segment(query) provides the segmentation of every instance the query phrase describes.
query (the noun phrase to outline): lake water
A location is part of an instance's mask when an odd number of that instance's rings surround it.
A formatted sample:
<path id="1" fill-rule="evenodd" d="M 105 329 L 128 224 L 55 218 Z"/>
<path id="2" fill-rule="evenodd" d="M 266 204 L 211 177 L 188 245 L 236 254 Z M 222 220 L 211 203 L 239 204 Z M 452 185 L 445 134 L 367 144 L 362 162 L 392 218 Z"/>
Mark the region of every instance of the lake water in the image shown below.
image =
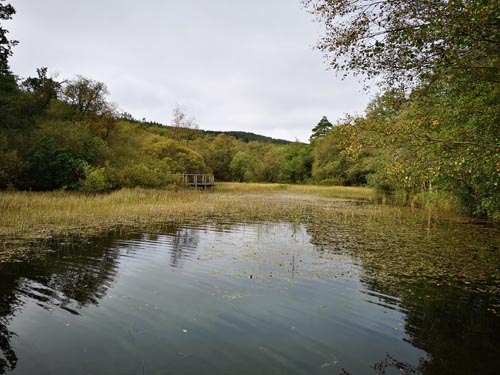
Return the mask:
<path id="1" fill-rule="evenodd" d="M 409 212 L 390 216 L 364 213 L 346 214 L 347 210 L 340 214 L 302 223 L 245 223 L 172 226 L 149 232 L 111 234 L 76 246 L 55 243 L 49 256 L 27 262 L 0 264 L 0 373 L 23 374 L 495 374 L 500 373 L 500 320 L 498 315 L 497 275 L 487 275 L 499 267 L 498 229 L 482 224 L 454 221 Z M 425 258 L 442 248 L 446 257 Z M 458 262 L 449 254 L 466 257 L 467 263 Z M 428 271 L 428 262 L 438 265 L 438 270 Z M 397 263 L 392 259 L 398 256 L 408 260 Z"/>

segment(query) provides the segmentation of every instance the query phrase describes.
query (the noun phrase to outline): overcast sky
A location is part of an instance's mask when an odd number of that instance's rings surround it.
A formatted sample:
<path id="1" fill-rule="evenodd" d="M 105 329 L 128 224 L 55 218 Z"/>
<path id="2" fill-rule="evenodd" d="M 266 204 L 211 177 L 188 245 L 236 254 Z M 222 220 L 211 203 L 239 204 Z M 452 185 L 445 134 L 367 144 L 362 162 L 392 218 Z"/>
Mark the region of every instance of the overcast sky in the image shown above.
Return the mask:
<path id="1" fill-rule="evenodd" d="M 18 12 L 7 25 L 11 38 L 20 40 L 10 61 L 13 72 L 23 77 L 35 76 L 37 67 L 47 66 L 50 72 L 59 74 L 59 78 L 72 78 L 78 74 L 104 82 L 111 93 L 109 99 L 134 117 L 167 124 L 171 122 L 174 106 L 180 106 L 189 116 L 194 116 L 202 129 L 221 130 L 243 130 L 282 139 L 307 141 L 312 129 L 325 114 L 332 123 L 350 113 L 362 113 L 370 98 L 355 79 L 340 80 L 327 66 L 320 51 L 312 49 L 321 32 L 321 25 L 313 22 L 312 16 L 305 11 L 297 0 L 10 0 Z"/>

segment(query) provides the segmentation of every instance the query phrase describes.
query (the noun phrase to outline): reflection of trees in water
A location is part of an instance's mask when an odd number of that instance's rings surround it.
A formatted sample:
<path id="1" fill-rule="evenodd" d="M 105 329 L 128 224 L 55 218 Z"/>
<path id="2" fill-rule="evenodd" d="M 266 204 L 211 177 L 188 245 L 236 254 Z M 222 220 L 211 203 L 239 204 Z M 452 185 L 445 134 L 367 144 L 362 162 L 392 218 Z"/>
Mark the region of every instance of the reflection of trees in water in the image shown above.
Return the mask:
<path id="1" fill-rule="evenodd" d="M 403 306 L 409 306 L 405 315 L 405 329 L 410 338 L 411 344 L 426 351 L 429 355 L 429 359 L 422 364 L 421 369 L 426 374 L 497 374 L 500 367 L 500 319 L 488 310 L 492 302 L 489 297 L 482 294 L 444 286 L 437 287 L 430 285 L 422 285 L 413 286 L 411 294 L 408 290 L 402 290 L 401 297 Z"/>
<path id="2" fill-rule="evenodd" d="M 14 293 L 3 293 L 7 290 L 14 291 L 17 284 L 8 279 L 4 280 L 3 274 L 4 268 L 0 263 L 0 374 L 15 368 L 17 363 L 17 356 L 10 344 L 10 340 L 14 334 L 7 329 L 7 325 L 9 321 L 9 317 L 12 316 L 18 303 L 18 296 Z"/>
<path id="3" fill-rule="evenodd" d="M 0 322 L 0 354 L 3 354 L 0 357 L 0 374 L 5 373 L 3 372 L 12 370 L 16 367 L 17 361 L 17 356 L 10 344 L 10 340 L 13 334 L 13 333 L 9 331 L 3 323 L 4 322 Z"/>
<path id="4" fill-rule="evenodd" d="M 0 374 L 15 369 L 18 360 L 10 341 L 14 333 L 7 329 L 8 324 L 16 312 L 27 298 L 35 302 L 40 306 L 47 309 L 58 307 L 74 314 L 79 314 L 78 309 L 89 304 L 97 304 L 112 284 L 116 275 L 118 263 L 119 249 L 113 248 L 114 238 L 110 237 L 94 243 L 84 249 L 59 249 L 42 260 L 37 260 L 29 262 L 0 264 Z"/>
<path id="5" fill-rule="evenodd" d="M 172 246 L 170 250 L 171 255 L 170 264 L 173 267 L 182 267 L 182 262 L 194 256 L 196 252 L 199 242 L 199 234 L 197 229 L 186 228 L 179 230 L 175 233 L 174 238 L 172 242 Z"/>
<path id="6" fill-rule="evenodd" d="M 398 297 L 397 309 L 404 312 L 404 329 L 408 337 L 407 341 L 413 346 L 427 352 L 427 358 L 421 358 L 419 365 L 415 367 L 388 354 L 386 358 L 373 365 L 374 374 L 394 373 L 389 369 L 399 369 L 399 373 L 406 374 L 456 375 L 463 374 L 497 374 L 500 367 L 500 318 L 488 310 L 493 301 L 488 296 L 456 287 L 438 286 L 432 283 L 402 283 L 398 288 L 385 286 L 370 277 L 360 280 L 370 290 L 376 292 L 377 298 L 387 306 L 394 306 L 394 297 Z M 350 374 L 345 371 L 341 374 Z"/>
<path id="7" fill-rule="evenodd" d="M 120 251 L 116 244 L 116 240 L 143 240 L 143 232 L 125 236 L 121 235 L 104 237 L 94 240 L 92 244 L 83 247 L 67 248 L 62 247 L 42 260 L 36 260 L 29 262 L 0 264 L 0 374 L 15 369 L 18 359 L 11 345 L 11 337 L 16 334 L 9 331 L 7 327 L 15 312 L 21 308 L 26 298 L 37 303 L 40 307 L 48 309 L 58 307 L 72 314 L 79 314 L 79 309 L 85 306 L 98 303 L 105 295 L 108 289 L 113 283 L 116 276 Z M 195 229 L 178 230 L 177 226 L 162 228 L 161 233 L 174 234 L 171 251 L 171 265 L 177 267 L 181 265 L 183 260 L 193 256 L 199 243 L 199 238 Z M 158 239 L 152 233 L 149 239 L 153 241 Z M 134 246 L 130 246 L 129 251 L 134 251 Z"/>
<path id="8" fill-rule="evenodd" d="M 397 374 L 406 375 L 420 375 L 422 374 L 418 369 L 411 365 L 407 363 L 398 360 L 393 357 L 387 353 L 385 358 L 371 366 L 377 375 Z M 341 369 L 340 375 L 353 375 L 344 369 Z"/>
<path id="9" fill-rule="evenodd" d="M 494 291 L 497 284 L 500 260 L 498 228 L 448 221 L 424 220 L 420 217 L 370 217 L 337 215 L 326 220 L 316 218 L 308 223 L 307 230 L 312 238 L 311 242 L 320 246 L 322 252 L 346 252 L 352 255 L 363 268 L 361 280 L 368 290 L 376 292 L 378 301 L 390 306 L 398 304 L 397 308 L 404 312 L 405 329 L 410 345 L 429 353 L 415 369 L 389 353 L 388 357 L 373 365 L 374 374 L 384 374 L 400 367 L 403 374 L 497 374 L 500 367 L 500 317 L 488 310 L 499 303 L 499 296 L 484 291 L 488 288 Z M 397 297 L 398 303 L 391 296 Z"/>

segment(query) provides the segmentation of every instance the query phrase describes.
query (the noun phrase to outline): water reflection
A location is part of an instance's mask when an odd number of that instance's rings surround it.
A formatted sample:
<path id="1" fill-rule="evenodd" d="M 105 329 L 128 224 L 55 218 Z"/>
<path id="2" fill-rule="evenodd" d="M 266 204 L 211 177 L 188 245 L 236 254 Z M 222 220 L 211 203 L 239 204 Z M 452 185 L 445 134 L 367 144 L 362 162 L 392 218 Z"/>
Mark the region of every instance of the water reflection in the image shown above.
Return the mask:
<path id="1" fill-rule="evenodd" d="M 313 218 L 306 224 L 238 224 L 218 226 L 160 228 L 156 233 L 112 234 L 75 248 L 60 247 L 43 259 L 25 263 L 0 264 L 0 373 L 131 373 L 192 373 L 221 374 L 228 373 L 367 374 L 388 374 L 392 371 L 407 374 L 495 374 L 500 364 L 500 319 L 492 311 L 497 303 L 495 294 L 480 292 L 489 278 L 481 273 L 498 265 L 496 228 L 473 229 L 465 224 L 439 222 L 429 216 L 388 218 L 337 213 L 326 218 Z M 478 284 L 462 284 L 472 272 L 449 254 L 461 254 L 480 277 Z M 446 268 L 430 277 L 428 273 L 414 274 L 414 270 L 427 267 L 431 260 Z M 427 259 L 437 249 L 444 249 L 435 258 Z M 392 261 L 403 256 L 405 267 Z M 449 271 L 457 272 L 457 279 L 450 278 Z M 465 241 L 474 232 L 474 241 Z M 32 336 L 33 326 L 39 334 Z"/>
<path id="2" fill-rule="evenodd" d="M 393 328 L 404 330 L 406 341 L 428 353 L 415 365 L 408 364 L 394 353 L 388 353 L 386 357 L 372 365 L 373 373 L 384 374 L 392 368 L 406 374 L 497 374 L 500 364 L 500 331 L 499 306 L 500 232 L 498 226 L 490 222 L 458 220 L 454 218 L 441 218 L 434 213 L 416 210 L 410 215 L 394 209 L 395 216 L 385 215 L 381 216 L 371 215 L 353 220 L 347 215 L 338 215 L 328 222 L 312 220 L 308 228 L 314 242 L 326 252 L 348 252 L 354 255 L 363 269 L 359 280 L 368 289 L 366 301 L 386 308 L 399 309 L 404 313 L 402 326 Z M 345 375 L 351 373 L 344 368 Z"/>
<path id="3" fill-rule="evenodd" d="M 26 301 L 33 301 L 40 307 L 46 310 L 57 308 L 64 310 L 73 315 L 78 315 L 81 307 L 96 303 L 105 296 L 106 292 L 112 285 L 117 272 L 119 251 L 111 246 L 115 239 L 111 237 L 96 240 L 84 248 L 76 248 L 61 246 L 57 246 L 53 254 L 49 255 L 46 259 L 29 262 L 0 264 L 0 373 L 4 373 L 15 369 L 18 361 L 17 355 L 11 345 L 11 340 L 16 334 L 7 328 L 11 319 L 17 312 L 22 310 Z"/>
<path id="4" fill-rule="evenodd" d="M 9 280 L 4 285 L 4 281 L 2 278 L 0 285 L 0 374 L 1 374 L 9 370 L 13 370 L 16 366 L 18 360 L 17 356 L 10 343 L 11 338 L 14 333 L 8 330 L 7 326 L 9 321 L 9 317 L 13 315 L 15 306 L 18 305 L 18 299 L 15 293 L 4 293 L 4 291 L 13 291 L 15 288 L 15 284 L 8 284 Z M 2 274 L 3 268 L 0 264 L 0 275 Z"/>
<path id="5" fill-rule="evenodd" d="M 188 228 L 184 228 L 179 230 L 175 233 L 173 242 L 170 251 L 171 255 L 170 264 L 173 267 L 181 267 L 183 261 L 187 261 L 194 256 L 198 247 L 199 241 L 199 230 L 192 229 Z"/>
<path id="6" fill-rule="evenodd" d="M 471 374 L 475 373 L 488 374 L 498 373 L 499 360 L 500 326 L 500 320 L 488 310 L 493 301 L 486 296 L 470 291 L 465 292 L 456 287 L 441 286 L 436 288 L 429 285 L 416 285 L 402 293 L 402 302 L 407 309 L 404 326 L 411 344 L 426 351 L 430 358 L 422 363 L 420 369 L 424 374 Z"/>

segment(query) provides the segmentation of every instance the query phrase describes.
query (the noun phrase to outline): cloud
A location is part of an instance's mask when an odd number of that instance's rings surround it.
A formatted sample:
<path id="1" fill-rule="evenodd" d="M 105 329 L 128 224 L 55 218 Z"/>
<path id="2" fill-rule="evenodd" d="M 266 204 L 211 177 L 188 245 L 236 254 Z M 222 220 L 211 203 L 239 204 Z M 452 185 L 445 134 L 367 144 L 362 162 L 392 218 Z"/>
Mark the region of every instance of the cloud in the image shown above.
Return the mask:
<path id="1" fill-rule="evenodd" d="M 195 117 L 202 128 L 218 130 L 243 130 L 281 138 L 307 140 L 312 127 L 325 115 L 333 122 L 345 114 L 363 110 L 369 98 L 361 90 L 361 85 L 351 79 L 343 82 L 327 69 L 320 54 L 311 47 L 318 38 L 320 25 L 313 23 L 310 15 L 301 8 L 300 3 L 288 0 L 265 0 L 243 1 L 227 0 L 141 1 L 119 0 L 72 2 L 65 0 L 13 0 L 18 13 L 9 26 L 13 37 L 21 41 L 11 61 L 13 71 L 22 76 L 33 75 L 37 67 L 46 66 L 66 77 L 81 74 L 106 83 L 111 91 L 111 100 L 136 117 L 166 123 L 171 119 L 172 108 L 180 104 Z"/>

